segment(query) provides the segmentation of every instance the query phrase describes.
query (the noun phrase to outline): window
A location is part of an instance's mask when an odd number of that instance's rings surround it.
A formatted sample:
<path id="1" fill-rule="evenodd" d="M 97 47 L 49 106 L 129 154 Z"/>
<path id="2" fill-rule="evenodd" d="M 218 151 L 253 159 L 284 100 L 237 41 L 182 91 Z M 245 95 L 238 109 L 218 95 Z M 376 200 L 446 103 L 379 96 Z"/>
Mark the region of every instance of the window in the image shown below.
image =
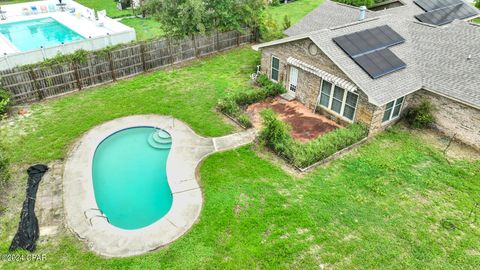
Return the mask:
<path id="1" fill-rule="evenodd" d="M 320 102 L 320 104 L 327 108 L 329 107 L 331 92 L 332 84 L 328 82 L 324 81 L 323 80 L 322 86 Z"/>
<path id="2" fill-rule="evenodd" d="M 352 92 L 349 92 L 340 87 L 336 86 L 331 83 L 324 80 L 322 83 L 319 104 L 324 107 L 331 110 L 337 114 L 351 120 L 353 120 L 355 113 L 356 107 L 358 100 L 358 95 Z"/>
<path id="3" fill-rule="evenodd" d="M 272 64 L 271 78 L 272 80 L 277 81 L 279 80 L 279 74 L 280 64 L 280 60 L 277 58 L 273 56 L 272 57 L 272 61 L 271 66 Z"/>
<path id="4" fill-rule="evenodd" d="M 344 116 L 349 119 L 352 120 L 353 120 L 355 113 L 357 103 L 358 99 L 358 95 L 355 94 L 350 92 L 347 92 L 347 96 L 346 98 L 344 110 L 343 115 Z"/>
<path id="5" fill-rule="evenodd" d="M 400 115 L 401 109 L 404 99 L 404 97 L 402 97 L 398 99 L 387 103 L 384 114 L 382 122 L 385 122 L 396 118 Z"/>
<path id="6" fill-rule="evenodd" d="M 333 98 L 331 106 L 331 109 L 337 113 L 340 114 L 342 109 L 342 104 L 345 90 L 341 88 L 336 86 L 335 85 L 334 91 Z"/>

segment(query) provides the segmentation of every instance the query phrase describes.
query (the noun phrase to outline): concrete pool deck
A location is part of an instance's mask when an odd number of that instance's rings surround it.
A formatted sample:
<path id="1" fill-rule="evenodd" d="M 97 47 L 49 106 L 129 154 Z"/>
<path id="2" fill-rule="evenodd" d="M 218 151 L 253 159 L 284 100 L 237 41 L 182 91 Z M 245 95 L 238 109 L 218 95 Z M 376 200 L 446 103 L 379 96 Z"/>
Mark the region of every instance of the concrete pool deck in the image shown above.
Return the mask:
<path id="1" fill-rule="evenodd" d="M 81 239 L 86 242 L 89 248 L 101 256 L 110 257 L 123 257 L 137 255 L 153 250 L 173 242 L 188 231 L 199 217 L 203 202 L 202 192 L 196 174 L 196 168 L 205 157 L 212 153 L 237 147 L 252 142 L 255 137 L 255 130 L 249 130 L 217 138 L 207 138 L 199 136 L 183 122 L 172 117 L 155 115 L 139 115 L 116 119 L 97 126 L 90 130 L 77 141 L 67 158 L 63 176 L 64 204 L 67 226 Z M 107 136 L 124 129 L 145 126 L 160 128 L 168 132 L 172 137 L 172 145 L 167 162 L 167 177 L 173 196 L 172 207 L 164 217 L 147 227 L 135 230 L 126 230 L 115 227 L 102 217 L 95 200 L 92 178 L 92 160 L 97 147 Z"/>

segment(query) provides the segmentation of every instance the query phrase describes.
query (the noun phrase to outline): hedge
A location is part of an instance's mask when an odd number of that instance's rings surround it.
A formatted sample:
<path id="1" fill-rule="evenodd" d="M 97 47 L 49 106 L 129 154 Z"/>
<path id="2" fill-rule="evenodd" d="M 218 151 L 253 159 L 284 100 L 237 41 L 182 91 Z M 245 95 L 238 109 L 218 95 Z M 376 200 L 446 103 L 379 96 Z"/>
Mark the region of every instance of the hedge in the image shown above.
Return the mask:
<path id="1" fill-rule="evenodd" d="M 293 165 L 299 168 L 304 168 L 324 159 L 341 150 L 359 141 L 368 135 L 368 130 L 365 124 L 357 123 L 351 124 L 344 128 L 340 128 L 328 133 L 306 143 L 301 143 L 296 141 L 291 137 L 290 132 L 291 127 L 287 124 L 279 120 L 275 114 L 271 109 L 267 109 L 261 112 L 263 123 L 263 127 L 260 136 L 261 141 L 269 148 L 279 155 L 284 157 Z"/>
<path id="2" fill-rule="evenodd" d="M 241 125 L 247 128 L 251 127 L 252 124 L 249 118 L 242 109 L 248 105 L 264 100 L 269 97 L 273 97 L 286 92 L 286 90 L 281 84 L 272 82 L 267 76 L 263 74 L 257 77 L 257 83 L 260 87 L 253 90 L 244 91 L 220 100 L 217 105 L 218 110 L 227 115 L 233 118 L 238 121 Z"/>
<path id="3" fill-rule="evenodd" d="M 10 95 L 6 90 L 0 88 L 0 118 L 1 120 L 1 116 L 7 112 L 11 104 Z"/>

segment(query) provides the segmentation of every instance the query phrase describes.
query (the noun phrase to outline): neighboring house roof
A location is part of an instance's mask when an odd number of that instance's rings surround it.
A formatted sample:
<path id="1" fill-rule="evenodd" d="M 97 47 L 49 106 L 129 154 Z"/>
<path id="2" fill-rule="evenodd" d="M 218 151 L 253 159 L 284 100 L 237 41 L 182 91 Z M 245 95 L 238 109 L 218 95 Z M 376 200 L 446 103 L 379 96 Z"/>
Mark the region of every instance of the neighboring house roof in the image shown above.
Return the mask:
<path id="1" fill-rule="evenodd" d="M 477 73 L 480 69 L 480 52 L 477 47 L 480 42 L 480 27 L 463 21 L 457 21 L 442 27 L 434 26 L 418 22 L 413 17 L 409 19 L 382 11 L 367 19 L 360 21 L 356 17 L 355 21 L 336 27 L 332 27 L 288 37 L 284 39 L 274 41 L 253 46 L 257 50 L 263 47 L 267 47 L 307 38 L 311 39 L 358 87 L 367 94 L 371 103 L 380 106 L 400 97 L 421 89 L 425 89 L 454 99 L 480 109 L 480 77 Z M 331 38 L 372 28 L 380 25 L 388 25 L 407 40 L 404 43 L 390 47 L 391 51 L 407 64 L 406 68 L 376 79 L 373 79 L 344 52 Z M 413 14 L 418 11 L 423 12 L 419 7 L 418 9 L 406 6 L 386 10 L 400 13 Z M 343 10 L 345 6 L 326 1 L 327 9 L 336 4 Z"/>

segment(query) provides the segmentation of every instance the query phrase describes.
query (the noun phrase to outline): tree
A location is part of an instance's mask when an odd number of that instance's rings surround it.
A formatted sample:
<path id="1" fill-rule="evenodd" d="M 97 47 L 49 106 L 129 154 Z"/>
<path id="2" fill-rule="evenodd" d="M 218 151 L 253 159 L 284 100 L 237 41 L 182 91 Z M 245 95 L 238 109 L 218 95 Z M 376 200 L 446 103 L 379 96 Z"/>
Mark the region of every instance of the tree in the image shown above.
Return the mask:
<path id="1" fill-rule="evenodd" d="M 480 9 L 480 0 L 475 0 L 474 4 L 476 8 Z"/>
<path id="2" fill-rule="evenodd" d="M 155 19 L 161 23 L 162 30 L 168 35 L 173 36 L 185 36 L 191 34 L 202 32 L 205 32 L 206 28 L 206 20 L 205 22 L 206 12 L 205 3 L 201 0 L 149 0 L 144 7 L 147 13 L 153 15 Z"/>
<path id="3" fill-rule="evenodd" d="M 231 30 L 237 30 L 244 26 L 255 28 L 260 25 L 260 16 L 265 6 L 264 0 L 148 0 L 145 6 L 145 11 L 160 22 L 164 31 L 168 35 L 179 36 L 183 36 L 201 32 L 216 30 L 226 31 Z"/>

